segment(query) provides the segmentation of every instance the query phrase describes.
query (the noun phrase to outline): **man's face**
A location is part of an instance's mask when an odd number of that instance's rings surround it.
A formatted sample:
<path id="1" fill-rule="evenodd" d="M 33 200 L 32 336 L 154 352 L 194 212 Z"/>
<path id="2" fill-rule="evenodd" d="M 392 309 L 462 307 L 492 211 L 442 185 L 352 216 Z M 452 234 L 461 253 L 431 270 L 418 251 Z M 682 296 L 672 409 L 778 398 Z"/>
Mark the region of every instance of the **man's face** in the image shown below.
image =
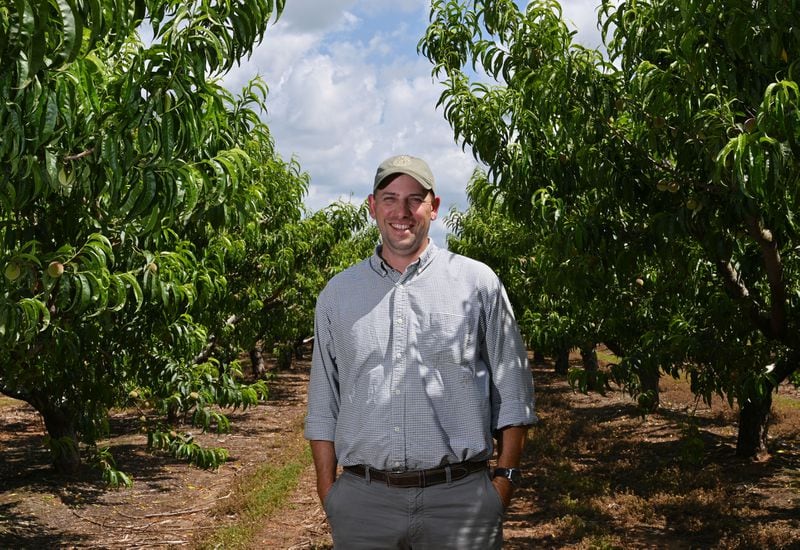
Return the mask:
<path id="1" fill-rule="evenodd" d="M 371 217 L 376 220 L 383 241 L 382 255 L 395 269 L 403 269 L 418 258 L 427 245 L 430 223 L 437 217 L 440 200 L 410 175 L 401 174 L 393 179 L 386 187 L 379 189 L 368 198 Z"/>

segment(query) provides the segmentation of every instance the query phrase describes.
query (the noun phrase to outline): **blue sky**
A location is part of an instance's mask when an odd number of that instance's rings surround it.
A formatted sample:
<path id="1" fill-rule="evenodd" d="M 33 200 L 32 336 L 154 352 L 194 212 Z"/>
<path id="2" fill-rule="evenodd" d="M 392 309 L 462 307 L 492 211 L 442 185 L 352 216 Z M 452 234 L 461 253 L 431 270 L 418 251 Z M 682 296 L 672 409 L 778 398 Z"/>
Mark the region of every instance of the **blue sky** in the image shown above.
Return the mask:
<path id="1" fill-rule="evenodd" d="M 315 211 L 336 200 L 363 201 L 371 189 L 371 181 L 378 162 L 392 154 L 408 153 L 426 159 L 434 172 L 444 214 L 453 206 L 463 211 L 467 205 L 465 188 L 476 165 L 470 153 L 461 150 L 440 110 L 434 109 L 442 87 L 432 80 L 430 63 L 416 53 L 416 46 L 427 25 L 429 10 L 428 0 L 287 0 L 283 17 L 269 29 L 252 57 L 225 77 L 226 86 L 235 93 L 254 75 L 261 75 L 269 87 L 267 121 L 279 151 L 285 159 L 296 158 L 304 171 L 309 173 L 311 182 L 306 204 Z M 578 31 L 578 41 L 593 48 L 601 43 L 595 26 L 598 0 L 573 0 L 562 2 L 565 19 Z M 432 224 L 431 235 L 438 245 L 445 245 L 446 229 L 440 221 Z"/>

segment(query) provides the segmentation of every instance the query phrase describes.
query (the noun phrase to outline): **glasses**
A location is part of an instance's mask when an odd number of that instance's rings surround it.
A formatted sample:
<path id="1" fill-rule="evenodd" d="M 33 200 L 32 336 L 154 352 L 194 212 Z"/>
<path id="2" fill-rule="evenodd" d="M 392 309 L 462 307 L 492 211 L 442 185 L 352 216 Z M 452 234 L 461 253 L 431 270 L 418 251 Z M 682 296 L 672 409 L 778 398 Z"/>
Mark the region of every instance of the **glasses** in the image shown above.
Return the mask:
<path id="1" fill-rule="evenodd" d="M 413 195 L 403 199 L 395 195 L 388 194 L 382 196 L 377 199 L 378 204 L 382 207 L 387 208 L 393 208 L 399 206 L 405 206 L 410 210 L 415 211 L 419 209 L 424 205 L 432 205 L 432 202 L 420 196 Z"/>

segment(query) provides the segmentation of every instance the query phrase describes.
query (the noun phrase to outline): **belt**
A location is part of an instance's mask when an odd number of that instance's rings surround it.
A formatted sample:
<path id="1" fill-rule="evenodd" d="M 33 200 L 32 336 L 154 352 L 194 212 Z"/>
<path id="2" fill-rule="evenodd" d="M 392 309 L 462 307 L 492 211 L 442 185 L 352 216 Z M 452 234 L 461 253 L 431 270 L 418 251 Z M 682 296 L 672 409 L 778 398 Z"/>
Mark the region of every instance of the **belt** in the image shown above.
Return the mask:
<path id="1" fill-rule="evenodd" d="M 385 483 L 389 486 L 405 488 L 422 488 L 451 481 L 459 480 L 473 473 L 486 470 L 488 466 L 486 461 L 475 462 L 467 461 L 437 468 L 402 472 L 393 472 L 369 468 L 362 465 L 345 466 L 344 470 L 371 481 L 377 481 Z"/>

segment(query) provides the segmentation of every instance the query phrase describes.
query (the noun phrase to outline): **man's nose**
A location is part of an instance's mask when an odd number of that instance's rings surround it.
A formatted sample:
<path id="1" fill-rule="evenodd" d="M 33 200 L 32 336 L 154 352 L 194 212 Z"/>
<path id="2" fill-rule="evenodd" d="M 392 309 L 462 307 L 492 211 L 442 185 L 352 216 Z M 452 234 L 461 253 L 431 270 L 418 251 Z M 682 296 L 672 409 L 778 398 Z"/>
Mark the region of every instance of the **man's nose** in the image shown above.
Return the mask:
<path id="1" fill-rule="evenodd" d="M 411 205 L 411 199 L 397 199 L 394 204 L 394 210 L 405 215 L 413 213 L 413 209 Z"/>

